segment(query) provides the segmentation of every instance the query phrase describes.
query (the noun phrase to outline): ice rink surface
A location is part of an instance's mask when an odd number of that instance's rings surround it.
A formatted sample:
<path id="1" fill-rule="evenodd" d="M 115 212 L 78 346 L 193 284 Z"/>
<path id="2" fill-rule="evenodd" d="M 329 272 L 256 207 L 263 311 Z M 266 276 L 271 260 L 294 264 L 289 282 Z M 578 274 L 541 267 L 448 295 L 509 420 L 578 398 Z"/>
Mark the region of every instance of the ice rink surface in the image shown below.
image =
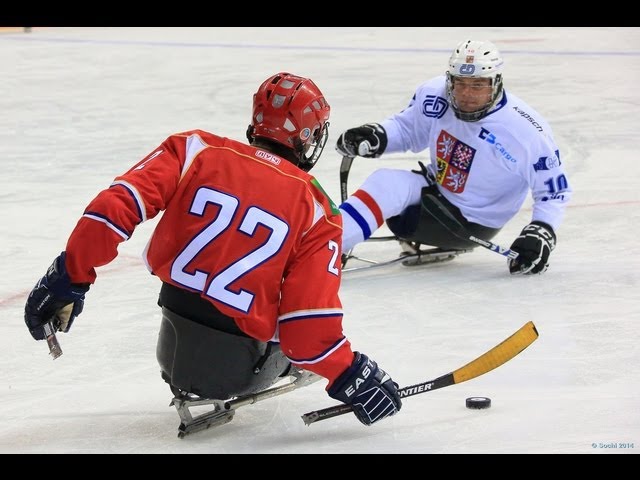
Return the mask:
<path id="1" fill-rule="evenodd" d="M 0 62 L 4 69 L 0 86 L 0 264 L 0 453 L 640 453 L 640 257 L 637 252 L 640 235 L 639 190 L 640 28 L 266 28 L 200 28 L 34 28 L 32 32 L 0 32 Z M 338 172 L 340 157 L 333 147 L 341 130 L 381 119 L 404 108 L 420 83 L 445 71 L 450 51 L 466 38 L 493 40 L 505 57 L 505 88 L 524 99 L 551 123 L 574 194 L 545 276 L 510 277 L 504 257 L 480 248 L 449 263 L 416 269 L 398 265 L 344 275 L 341 293 L 345 311 L 344 328 L 354 346 L 379 362 L 401 386 L 422 382 L 453 371 L 498 343 L 531 319 L 537 326 L 541 337 L 524 352 L 498 369 L 465 383 L 406 399 L 401 413 L 367 429 L 350 414 L 305 427 L 299 415 L 335 404 L 324 392 L 325 381 L 239 410 L 232 423 L 178 440 L 178 418 L 167 386 L 160 378 L 155 352 L 160 313 L 156 303 L 160 281 L 148 274 L 140 256 L 156 220 L 141 225 L 115 261 L 101 270 L 70 333 L 58 336 L 65 354 L 53 362 L 44 343 L 33 341 L 23 322 L 23 305 L 29 291 L 64 245 L 89 200 L 173 133 L 198 128 L 243 141 L 250 118 L 252 93 L 267 76 L 282 70 L 313 78 L 332 106 L 329 144 L 313 173 L 335 201 L 340 199 Z M 354 161 L 349 184 L 352 191 L 377 167 L 415 168 L 425 152 Z M 508 247 L 531 216 L 530 199 L 521 212 L 493 240 Z M 401 251 L 396 243 L 358 245 L 361 255 L 393 258 Z M 493 407 L 482 412 L 465 409 L 466 396 L 491 396 Z"/>

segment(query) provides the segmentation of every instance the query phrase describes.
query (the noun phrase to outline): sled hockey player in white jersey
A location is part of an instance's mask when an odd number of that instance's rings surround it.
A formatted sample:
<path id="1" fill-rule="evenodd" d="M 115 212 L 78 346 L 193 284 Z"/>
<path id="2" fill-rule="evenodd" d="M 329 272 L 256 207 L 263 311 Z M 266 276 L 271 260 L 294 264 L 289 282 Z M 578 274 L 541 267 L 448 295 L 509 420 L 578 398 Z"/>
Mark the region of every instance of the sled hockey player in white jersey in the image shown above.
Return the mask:
<path id="1" fill-rule="evenodd" d="M 379 123 L 366 124 L 342 132 L 335 149 L 349 161 L 356 156 L 376 158 L 385 153 L 430 151 L 430 164 L 413 171 L 383 168 L 374 171 L 356 191 L 339 206 L 343 217 L 343 252 L 349 252 L 357 243 L 367 240 L 385 221 L 406 251 L 419 252 L 421 244 L 438 247 L 429 251 L 460 252 L 472 249 L 494 237 L 506 223 L 516 215 L 530 191 L 534 200 L 532 218 L 510 247 L 516 257 L 507 258 L 510 274 L 540 274 L 548 269 L 550 254 L 556 245 L 556 232 L 561 223 L 571 191 L 550 126 L 540 114 L 519 98 L 504 89 L 502 74 L 504 60 L 495 45 L 487 41 L 466 40 L 460 43 L 451 55 L 446 75 L 432 79 L 419 86 L 407 108 Z M 456 231 L 434 213 L 434 203 L 460 228 Z"/>

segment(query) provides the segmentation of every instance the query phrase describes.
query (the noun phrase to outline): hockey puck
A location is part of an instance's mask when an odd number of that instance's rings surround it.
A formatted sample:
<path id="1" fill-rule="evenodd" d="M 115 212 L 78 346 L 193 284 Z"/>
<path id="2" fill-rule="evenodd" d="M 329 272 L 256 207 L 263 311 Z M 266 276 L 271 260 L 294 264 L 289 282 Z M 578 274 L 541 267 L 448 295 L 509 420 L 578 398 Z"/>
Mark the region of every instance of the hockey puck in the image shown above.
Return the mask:
<path id="1" fill-rule="evenodd" d="M 491 399 L 487 397 L 470 397 L 466 399 L 466 407 L 472 409 L 488 409 L 491 405 Z"/>

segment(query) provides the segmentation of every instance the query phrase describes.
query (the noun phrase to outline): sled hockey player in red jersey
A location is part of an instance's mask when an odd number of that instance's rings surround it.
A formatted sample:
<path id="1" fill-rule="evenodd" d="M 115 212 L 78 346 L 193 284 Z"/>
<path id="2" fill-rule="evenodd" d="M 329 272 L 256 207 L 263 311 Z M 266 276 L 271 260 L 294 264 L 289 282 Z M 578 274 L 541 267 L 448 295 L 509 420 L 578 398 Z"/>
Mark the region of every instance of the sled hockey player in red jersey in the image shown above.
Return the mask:
<path id="1" fill-rule="evenodd" d="M 428 166 L 412 171 L 385 168 L 374 171 L 354 193 L 339 206 L 343 216 L 343 251 L 348 252 L 358 243 L 366 240 L 385 222 L 407 252 L 413 253 L 423 245 L 434 246 L 453 255 L 486 244 L 517 214 L 530 192 L 534 200 L 531 220 L 510 246 L 517 256 L 508 258 L 508 267 L 511 274 L 541 274 L 548 269 L 550 255 L 556 244 L 556 234 L 572 192 L 550 127 L 541 115 L 503 87 L 503 57 L 492 42 L 467 40 L 460 43 L 451 54 L 446 74 L 420 84 L 406 109 L 378 123 L 372 123 L 349 129 L 339 136 L 335 149 L 349 160 L 356 156 L 377 158 L 384 154 L 410 151 L 416 153 L 429 149 L 430 159 Z M 455 224 L 455 229 L 443 227 L 443 223 L 433 212 L 435 202 Z"/>
<path id="2" fill-rule="evenodd" d="M 76 316 L 82 312 L 85 296 L 96 277 L 95 269 L 115 259 L 119 243 L 129 239 L 137 225 L 164 212 L 143 254 L 148 270 L 162 281 L 158 302 L 163 312 L 156 352 L 163 379 L 170 385 L 181 420 L 181 434 L 229 421 L 244 398 L 257 399 L 274 395 L 268 388 L 290 375 L 303 386 L 318 375 L 328 379 L 327 392 L 331 397 L 352 406 L 356 417 L 367 426 L 401 410 L 396 384 L 371 358 L 353 350 L 342 329 L 342 310 L 339 295 L 342 222 L 339 211 L 308 171 L 316 164 L 327 141 L 330 107 L 318 87 L 309 79 L 283 72 L 265 79 L 254 96 L 252 120 L 246 132 L 249 145 L 200 130 L 174 134 L 104 190 L 87 207 L 68 240 L 65 249 L 30 293 L 25 306 L 25 321 L 35 340 L 45 339 L 44 326 L 50 322 L 56 331 L 68 332 Z M 216 409 L 202 418 L 193 418 L 187 407 L 211 402 Z"/>

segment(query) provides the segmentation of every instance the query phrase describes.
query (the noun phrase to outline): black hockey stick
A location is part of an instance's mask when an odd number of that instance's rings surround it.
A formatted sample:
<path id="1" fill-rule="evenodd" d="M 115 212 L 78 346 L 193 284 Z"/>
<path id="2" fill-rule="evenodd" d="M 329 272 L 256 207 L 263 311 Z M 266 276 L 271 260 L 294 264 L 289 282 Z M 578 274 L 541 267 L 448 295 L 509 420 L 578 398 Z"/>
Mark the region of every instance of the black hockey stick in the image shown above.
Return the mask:
<path id="1" fill-rule="evenodd" d="M 341 203 L 345 202 L 348 197 L 348 178 L 351 166 L 353 161 L 356 157 L 347 156 L 343 156 L 340 167 L 340 183 Z M 366 240 L 369 242 L 399 240 L 398 236 L 392 235 L 387 236 L 371 237 Z"/>
<path id="2" fill-rule="evenodd" d="M 340 183 L 341 203 L 345 202 L 348 196 L 348 192 L 347 183 L 350 170 L 353 161 L 355 157 L 351 156 L 343 156 L 341 161 L 339 173 L 340 177 Z M 343 252 L 342 268 L 344 268 L 346 264 L 348 259 L 351 255 L 352 249 L 347 252 Z"/>
<path id="3" fill-rule="evenodd" d="M 477 237 L 468 232 L 465 228 L 437 198 L 431 194 L 427 194 L 422 197 L 422 207 L 429 213 L 443 226 L 453 234 L 459 238 L 470 241 L 506 257 L 513 259 L 517 258 L 519 254 L 511 249 L 500 246 L 490 241 L 483 239 Z"/>
<path id="4" fill-rule="evenodd" d="M 348 198 L 347 182 L 351 166 L 353 161 L 355 157 L 351 156 L 343 156 L 342 159 L 339 172 L 340 172 L 340 182 L 341 202 L 343 202 Z"/>
<path id="5" fill-rule="evenodd" d="M 525 349 L 538 338 L 538 332 L 533 322 L 529 321 L 513 334 L 502 342 L 474 360 L 452 372 L 429 381 L 405 387 L 398 390 L 399 396 L 403 398 L 431 391 L 463 382 L 487 373 L 513 358 Z M 348 413 L 352 411 L 352 405 L 343 404 L 304 414 L 302 418 L 306 425 L 323 420 Z"/>

